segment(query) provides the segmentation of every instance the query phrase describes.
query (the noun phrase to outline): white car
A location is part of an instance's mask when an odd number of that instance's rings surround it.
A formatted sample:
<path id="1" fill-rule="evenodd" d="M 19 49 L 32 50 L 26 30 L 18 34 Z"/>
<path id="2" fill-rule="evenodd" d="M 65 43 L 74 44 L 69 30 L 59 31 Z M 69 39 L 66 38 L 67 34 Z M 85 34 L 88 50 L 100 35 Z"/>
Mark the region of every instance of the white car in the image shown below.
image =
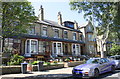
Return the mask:
<path id="1" fill-rule="evenodd" d="M 103 58 L 89 58 L 91 59 L 87 60 L 85 64 L 79 65 L 73 68 L 72 73 L 74 78 L 75 77 L 80 77 L 85 78 L 94 77 L 98 77 L 99 75 L 100 74 L 111 71 L 112 72 L 116 71 L 115 70 L 115 63 L 112 61 L 107 60 L 109 59 Z"/>
<path id="2" fill-rule="evenodd" d="M 120 55 L 116 55 L 114 56 L 110 56 L 109 59 L 113 61 L 114 61 L 116 66 L 115 65 L 116 69 L 119 68 L 120 68 Z"/>

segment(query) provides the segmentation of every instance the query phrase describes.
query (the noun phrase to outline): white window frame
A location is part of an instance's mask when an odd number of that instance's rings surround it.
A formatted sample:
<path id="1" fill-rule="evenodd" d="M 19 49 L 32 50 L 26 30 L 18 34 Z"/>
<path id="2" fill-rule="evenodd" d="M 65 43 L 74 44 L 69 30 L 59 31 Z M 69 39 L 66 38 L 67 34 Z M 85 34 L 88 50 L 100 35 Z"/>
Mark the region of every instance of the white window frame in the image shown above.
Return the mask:
<path id="1" fill-rule="evenodd" d="M 72 33 L 73 34 L 75 33 L 76 35 L 76 39 L 73 38 L 73 40 L 77 40 L 77 33 L 75 32 Z M 74 36 L 75 35 L 73 35 L 73 36 Z"/>
<path id="2" fill-rule="evenodd" d="M 27 56 L 31 56 L 33 54 L 38 54 L 38 40 L 37 39 L 27 39 L 25 43 L 25 55 Z M 36 41 L 37 42 L 36 46 L 37 44 L 36 48 L 37 46 L 36 51 L 37 49 L 36 53 L 34 52 L 35 53 L 31 53 L 31 41 Z M 30 45 L 29 49 L 30 49 L 28 53 L 27 52 L 27 41 L 29 40 L 29 47 Z"/>
<path id="3" fill-rule="evenodd" d="M 54 32 L 54 38 L 59 38 L 59 29 L 57 28 L 53 28 Z M 55 36 L 55 30 L 58 30 L 58 37 Z"/>
<path id="4" fill-rule="evenodd" d="M 52 56 L 53 54 L 56 58 L 57 56 L 58 55 L 63 55 L 63 47 L 62 42 L 53 42 L 52 45 L 52 53 L 53 51 Z M 61 53 L 58 53 L 58 43 L 62 44 L 61 45 Z M 56 55 L 54 52 L 54 43 L 56 43 Z"/>
<path id="5" fill-rule="evenodd" d="M 29 34 L 32 35 L 36 35 L 35 32 L 35 26 L 31 26 L 30 25 L 30 29 L 28 31 Z M 34 33 L 30 33 L 32 29 L 31 28 L 33 28 L 34 27 Z"/>
<path id="6" fill-rule="evenodd" d="M 78 56 L 76 55 L 81 55 L 81 53 L 80 44 L 76 44 L 72 44 L 72 55 Z M 73 45 L 75 45 L 75 55 L 73 52 Z M 77 50 L 77 45 L 78 45 L 78 49 Z"/>
<path id="7" fill-rule="evenodd" d="M 48 37 L 47 36 L 47 26 L 43 26 L 42 29 L 42 36 Z M 43 28 L 46 28 L 46 35 L 43 35 Z"/>
<path id="8" fill-rule="evenodd" d="M 67 33 L 67 38 L 64 36 L 66 34 L 63 35 L 65 40 L 66 39 L 68 39 L 68 31 L 67 30 L 64 30 L 64 33 L 66 31 Z"/>

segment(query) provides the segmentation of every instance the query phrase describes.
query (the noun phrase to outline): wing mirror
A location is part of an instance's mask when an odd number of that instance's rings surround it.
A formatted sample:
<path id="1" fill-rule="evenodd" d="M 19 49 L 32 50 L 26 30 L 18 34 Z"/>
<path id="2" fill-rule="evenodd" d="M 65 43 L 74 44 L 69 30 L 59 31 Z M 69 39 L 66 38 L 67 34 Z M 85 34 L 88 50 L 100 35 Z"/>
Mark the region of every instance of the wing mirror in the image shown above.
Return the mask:
<path id="1" fill-rule="evenodd" d="M 99 64 L 102 64 L 104 62 L 99 62 Z"/>

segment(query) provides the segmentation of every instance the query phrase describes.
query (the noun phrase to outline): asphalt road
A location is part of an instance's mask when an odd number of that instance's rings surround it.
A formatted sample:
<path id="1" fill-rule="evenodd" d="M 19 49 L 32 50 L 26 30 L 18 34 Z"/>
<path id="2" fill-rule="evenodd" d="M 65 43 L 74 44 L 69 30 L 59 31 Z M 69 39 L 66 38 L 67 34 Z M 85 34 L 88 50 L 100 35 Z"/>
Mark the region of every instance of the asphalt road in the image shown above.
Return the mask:
<path id="1" fill-rule="evenodd" d="M 72 71 L 73 67 L 68 67 L 70 68 L 64 68 L 51 70 L 39 72 L 34 72 L 27 74 L 10 74 L 6 75 L 8 74 L 0 76 L 0 79 L 73 79 L 72 75 Z M 93 79 L 120 79 L 120 69 L 117 70 L 113 73 L 110 72 L 106 73 L 100 75 L 99 78 L 90 78 Z M 78 79 L 80 79 L 79 77 Z"/>
<path id="2" fill-rule="evenodd" d="M 89 78 L 92 79 L 120 79 L 120 69 L 117 69 L 117 71 L 116 69 L 114 73 L 109 72 L 99 75 L 99 78 Z M 68 79 L 75 79 L 71 77 L 72 78 L 65 78 Z M 82 79 L 80 78 L 74 78 L 77 79 Z"/>

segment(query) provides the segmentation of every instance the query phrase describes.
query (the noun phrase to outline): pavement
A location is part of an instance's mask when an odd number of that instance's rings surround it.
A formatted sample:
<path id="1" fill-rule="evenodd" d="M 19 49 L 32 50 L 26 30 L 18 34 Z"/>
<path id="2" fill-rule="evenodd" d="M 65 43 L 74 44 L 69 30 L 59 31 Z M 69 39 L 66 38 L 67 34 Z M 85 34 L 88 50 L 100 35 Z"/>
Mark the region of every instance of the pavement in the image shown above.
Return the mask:
<path id="1" fill-rule="evenodd" d="M 21 74 L 10 74 L 2 75 L 1 74 L 0 79 L 40 79 L 38 78 L 43 79 L 60 79 L 67 78 L 72 76 L 72 71 L 73 67 L 67 67 L 69 68 L 64 68 L 51 70 L 41 71 L 33 72 L 25 74 L 19 73 Z"/>
<path id="2" fill-rule="evenodd" d="M 69 68 L 64 68 L 51 70 L 41 71 L 38 72 L 38 71 L 25 74 L 20 73 L 18 74 L 10 74 L 2 75 L 1 74 L 0 79 L 73 79 L 72 75 L 72 71 L 73 67 L 67 67 Z M 96 79 L 120 79 L 120 69 L 118 70 L 116 70 L 115 73 L 110 73 L 112 72 L 105 73 L 100 75 L 99 78 Z"/>

